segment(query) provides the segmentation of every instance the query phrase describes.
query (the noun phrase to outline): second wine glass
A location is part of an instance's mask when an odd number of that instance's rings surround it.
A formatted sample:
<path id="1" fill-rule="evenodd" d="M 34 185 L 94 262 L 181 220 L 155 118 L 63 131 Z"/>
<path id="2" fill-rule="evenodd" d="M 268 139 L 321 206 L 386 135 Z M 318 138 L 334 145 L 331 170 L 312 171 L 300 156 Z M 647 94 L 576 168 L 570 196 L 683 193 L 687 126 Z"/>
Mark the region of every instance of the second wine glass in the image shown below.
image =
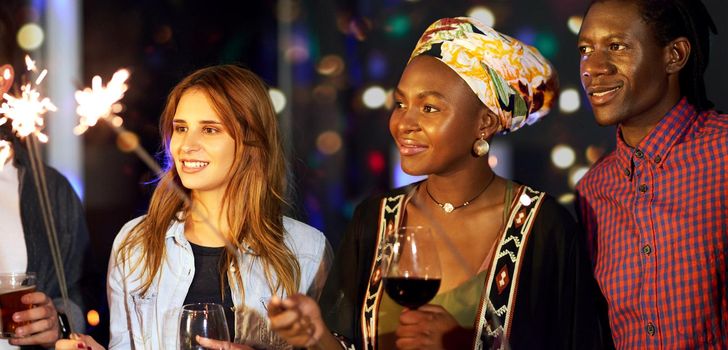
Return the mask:
<path id="1" fill-rule="evenodd" d="M 386 269 L 386 273 L 383 281 L 385 290 L 391 299 L 397 303 L 410 309 L 416 309 L 428 303 L 438 292 L 441 280 L 441 270 L 436 247 L 429 228 L 421 226 L 413 226 L 409 227 L 402 227 L 390 238 L 390 242 L 392 251 Z"/>
<path id="2" fill-rule="evenodd" d="M 230 341 L 227 323 L 222 305 L 211 303 L 198 303 L 184 305 L 180 314 L 179 321 L 179 350 L 202 350 L 206 349 L 198 344 L 196 340 L 196 335 L 212 339 L 224 341 Z"/>

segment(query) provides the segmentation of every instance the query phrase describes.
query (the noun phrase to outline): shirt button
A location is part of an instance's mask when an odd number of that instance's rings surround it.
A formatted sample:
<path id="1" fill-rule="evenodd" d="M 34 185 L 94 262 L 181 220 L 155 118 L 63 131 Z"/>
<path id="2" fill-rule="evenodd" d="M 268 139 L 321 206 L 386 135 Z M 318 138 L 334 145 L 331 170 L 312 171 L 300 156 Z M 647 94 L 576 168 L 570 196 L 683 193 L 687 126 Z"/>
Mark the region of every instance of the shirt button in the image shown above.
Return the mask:
<path id="1" fill-rule="evenodd" d="M 637 149 L 634 154 L 637 158 L 643 158 L 644 155 L 642 151 L 638 149 Z"/>
<path id="2" fill-rule="evenodd" d="M 642 248 L 642 252 L 647 255 L 649 255 L 652 251 L 652 249 L 650 245 L 644 245 Z"/>
<path id="3" fill-rule="evenodd" d="M 659 155 L 654 157 L 654 161 L 655 163 L 659 163 L 661 162 L 661 158 Z"/>
<path id="4" fill-rule="evenodd" d="M 644 184 L 641 184 L 639 187 L 639 191 L 643 193 L 647 192 L 648 188 L 648 186 Z"/>
<path id="5" fill-rule="evenodd" d="M 625 169 L 624 172 L 627 177 L 629 177 L 631 175 L 631 171 L 629 169 Z"/>
<path id="6" fill-rule="evenodd" d="M 650 336 L 654 336 L 656 329 L 653 323 L 649 322 L 647 325 L 646 329 L 648 333 Z"/>

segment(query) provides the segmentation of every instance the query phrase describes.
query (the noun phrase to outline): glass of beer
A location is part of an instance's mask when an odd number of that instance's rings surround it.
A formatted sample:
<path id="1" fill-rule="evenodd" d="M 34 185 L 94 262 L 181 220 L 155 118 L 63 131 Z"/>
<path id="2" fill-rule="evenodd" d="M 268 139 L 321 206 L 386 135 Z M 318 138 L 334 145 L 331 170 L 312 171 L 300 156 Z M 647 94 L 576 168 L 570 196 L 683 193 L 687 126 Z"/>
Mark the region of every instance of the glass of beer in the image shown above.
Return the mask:
<path id="1" fill-rule="evenodd" d="M 17 327 L 27 324 L 27 322 L 18 323 L 13 321 L 12 317 L 15 312 L 29 310 L 32 306 L 21 303 L 21 296 L 35 291 L 36 287 L 36 277 L 35 273 L 27 272 L 23 273 L 0 273 L 0 338 L 10 338 L 15 336 L 15 331 Z"/>

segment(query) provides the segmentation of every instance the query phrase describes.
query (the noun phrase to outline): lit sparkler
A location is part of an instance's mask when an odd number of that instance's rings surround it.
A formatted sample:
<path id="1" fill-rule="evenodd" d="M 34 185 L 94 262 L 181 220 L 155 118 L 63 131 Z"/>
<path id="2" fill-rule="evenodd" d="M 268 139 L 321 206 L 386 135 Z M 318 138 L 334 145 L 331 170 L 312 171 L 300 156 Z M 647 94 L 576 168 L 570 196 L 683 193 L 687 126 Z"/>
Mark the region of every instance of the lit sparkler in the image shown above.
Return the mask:
<path id="1" fill-rule="evenodd" d="M 117 114 L 122 111 L 122 106 L 119 102 L 127 89 L 126 81 L 130 75 L 127 70 L 121 69 L 114 74 L 105 88 L 102 84 L 102 80 L 100 76 L 94 76 L 92 80 L 92 87 L 77 91 L 75 95 L 78 105 L 76 112 L 80 116 L 79 125 L 74 128 L 74 133 L 78 135 L 82 134 L 90 127 L 96 125 L 99 119 L 107 119 L 115 126 L 121 126 L 122 120 Z"/>
<path id="2" fill-rule="evenodd" d="M 44 120 L 42 116 L 49 111 L 57 111 L 56 106 L 46 97 L 41 97 L 41 94 L 37 91 L 37 87 L 43 80 L 47 74 L 47 70 L 43 70 L 35 80 L 35 86 L 30 82 L 21 86 L 21 97 L 16 97 L 6 93 L 3 96 L 6 101 L 0 107 L 0 113 L 4 113 L 4 117 L 0 118 L 0 126 L 9 120 L 12 122 L 12 128 L 19 137 L 25 137 L 31 134 L 35 134 L 39 141 L 44 143 L 48 141 L 48 137 L 42 131 L 44 124 Z M 26 56 L 27 71 L 37 72 L 37 68 L 33 60 Z"/>
<path id="3" fill-rule="evenodd" d="M 44 165 L 41 159 L 39 147 L 36 141 L 47 142 L 49 137 L 41 132 L 45 124 L 42 116 L 49 111 L 57 111 L 56 107 L 49 98 L 41 96 L 37 89 L 47 75 L 47 70 L 44 69 L 39 73 L 34 81 L 25 83 L 20 87 L 21 93 L 19 98 L 6 93 L 2 97 L 6 100 L 0 107 L 0 112 L 4 115 L 0 120 L 0 126 L 10 120 L 12 129 L 18 137 L 25 139 L 28 150 L 31 172 L 38 196 L 44 227 L 47 235 L 57 279 L 63 303 L 63 309 L 69 311 L 68 291 L 56 229 L 44 169 Z M 28 72 L 38 73 L 37 64 L 27 55 L 25 61 Z M 3 79 L 8 80 L 12 76 L 10 70 L 4 70 Z M 8 157 L 11 150 L 7 149 Z M 69 324 L 72 332 L 74 327 Z M 0 153 L 5 153 L 5 147 Z"/>

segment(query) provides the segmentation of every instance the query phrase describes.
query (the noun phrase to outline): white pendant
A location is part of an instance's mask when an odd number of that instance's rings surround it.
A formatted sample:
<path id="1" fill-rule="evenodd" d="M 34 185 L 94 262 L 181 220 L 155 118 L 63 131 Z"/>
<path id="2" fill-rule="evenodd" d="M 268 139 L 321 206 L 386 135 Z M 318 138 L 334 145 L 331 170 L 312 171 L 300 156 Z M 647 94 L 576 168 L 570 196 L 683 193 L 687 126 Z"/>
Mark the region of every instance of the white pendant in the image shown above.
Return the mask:
<path id="1" fill-rule="evenodd" d="M 454 207 L 451 203 L 447 203 L 447 202 L 442 205 L 442 209 L 447 213 L 451 213 L 455 208 Z"/>

